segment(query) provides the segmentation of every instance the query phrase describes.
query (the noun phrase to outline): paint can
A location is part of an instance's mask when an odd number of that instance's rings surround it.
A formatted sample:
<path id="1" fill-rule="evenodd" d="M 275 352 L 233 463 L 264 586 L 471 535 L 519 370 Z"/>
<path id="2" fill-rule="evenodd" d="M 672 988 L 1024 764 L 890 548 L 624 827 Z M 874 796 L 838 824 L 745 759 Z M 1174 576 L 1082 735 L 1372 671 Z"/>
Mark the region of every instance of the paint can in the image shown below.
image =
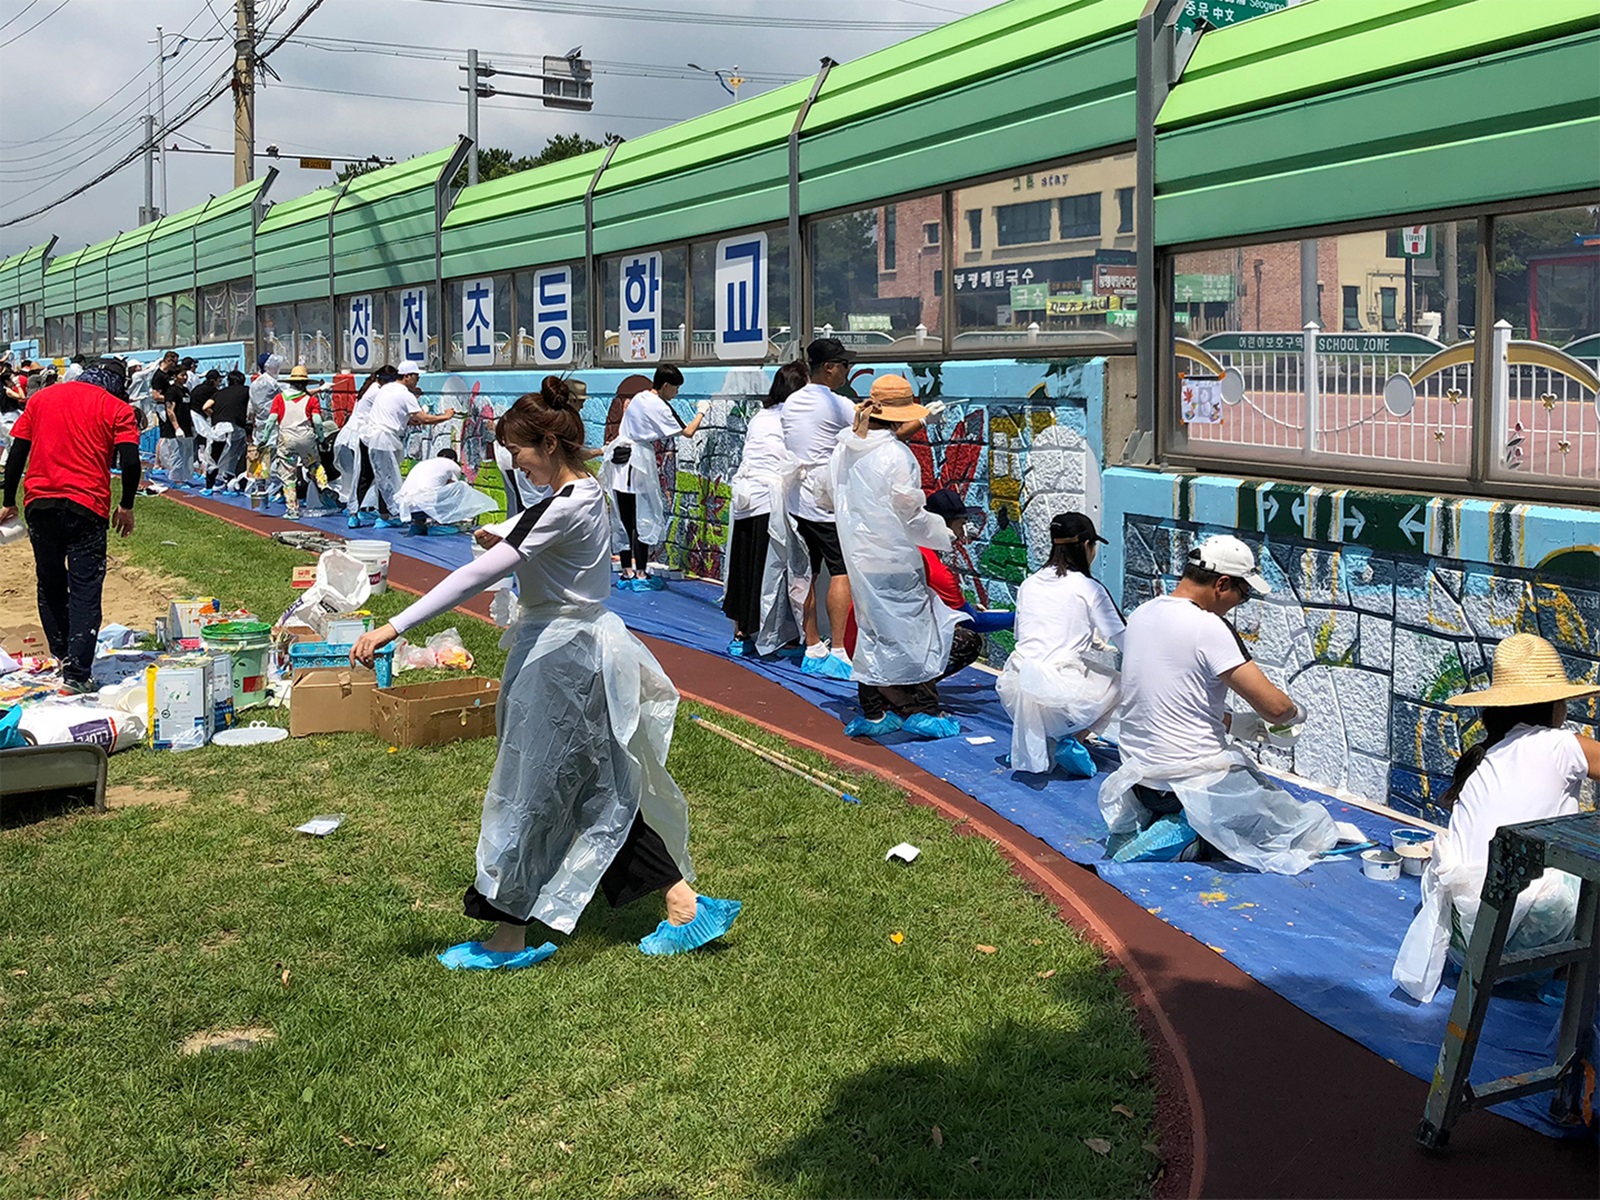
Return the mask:
<path id="1" fill-rule="evenodd" d="M 1433 834 L 1429 831 L 1411 828 L 1397 828 L 1391 831 L 1391 844 L 1397 851 L 1404 845 L 1418 845 L 1432 840 Z"/>
<path id="2" fill-rule="evenodd" d="M 1392 850 L 1376 848 L 1364 851 L 1361 856 L 1363 873 L 1369 878 L 1380 881 L 1395 881 L 1400 877 L 1402 860 L 1399 854 Z"/>
<path id="3" fill-rule="evenodd" d="M 1421 876 L 1427 863 L 1432 858 L 1432 840 L 1420 842 L 1400 842 L 1395 845 L 1395 853 L 1400 857 L 1403 874 L 1410 876 Z"/>

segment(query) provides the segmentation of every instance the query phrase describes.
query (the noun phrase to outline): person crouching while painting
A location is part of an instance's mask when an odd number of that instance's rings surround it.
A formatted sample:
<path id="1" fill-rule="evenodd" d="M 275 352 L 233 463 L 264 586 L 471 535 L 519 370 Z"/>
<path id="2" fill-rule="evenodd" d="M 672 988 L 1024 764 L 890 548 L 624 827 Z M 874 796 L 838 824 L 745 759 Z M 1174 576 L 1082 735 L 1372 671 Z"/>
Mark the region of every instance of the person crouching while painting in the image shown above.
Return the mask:
<path id="1" fill-rule="evenodd" d="M 1146 601 L 1130 615 L 1124 635 L 1119 740 L 1123 764 L 1102 784 L 1098 802 L 1113 838 L 1108 845 L 1117 861 L 1202 858 L 1213 852 L 1262 871 L 1296 875 L 1338 843 L 1334 822 L 1322 804 L 1300 802 L 1266 778 L 1242 750 L 1229 744 L 1225 702 L 1230 690 L 1264 720 L 1282 728 L 1303 723 L 1307 713 L 1271 681 L 1253 660 L 1225 615 L 1247 599 L 1271 593 L 1248 546 L 1236 537 L 1218 534 L 1190 551 L 1183 576 L 1171 594 Z"/>
<path id="2" fill-rule="evenodd" d="M 587 467 L 581 409 L 563 380 L 549 375 L 538 393 L 522 396 L 497 423 L 495 437 L 534 484 L 551 488 L 550 496 L 522 512 L 506 535 L 384 626 L 363 636 L 352 649 L 352 661 L 370 666 L 377 649 L 515 572 L 523 614 L 501 642 L 509 651 L 497 710 L 498 752 L 484 801 L 475 878 L 463 898 L 466 916 L 497 924 L 491 938 L 453 946 L 438 957 L 450 969 L 521 968 L 540 962 L 557 951 L 553 943 L 528 948 L 525 927 L 535 921 L 568 934 L 598 889 L 614 907 L 663 892 L 668 917 L 639 946 L 648 955 L 690 951 L 728 932 L 741 903 L 701 896 L 691 887 L 686 799 L 666 768 L 679 694 L 648 649 L 603 605 L 611 589 L 611 522 L 606 494 Z"/>
<path id="3" fill-rule="evenodd" d="M 915 402 L 911 383 L 899 376 L 884 376 L 874 382 L 869 400 L 858 406 L 852 428 L 840 434 L 828 468 L 828 483 L 859 636 L 852 662 L 863 716 L 846 726 L 850 736 L 878 736 L 902 728 L 924 738 L 948 738 L 961 732 L 958 722 L 942 713 L 937 686 L 951 655 L 955 627 L 964 616 L 944 603 L 930 588 L 921 549 L 948 552 L 952 535 L 944 519 L 926 510 L 919 464 L 900 436 L 929 416 L 929 409 Z"/>

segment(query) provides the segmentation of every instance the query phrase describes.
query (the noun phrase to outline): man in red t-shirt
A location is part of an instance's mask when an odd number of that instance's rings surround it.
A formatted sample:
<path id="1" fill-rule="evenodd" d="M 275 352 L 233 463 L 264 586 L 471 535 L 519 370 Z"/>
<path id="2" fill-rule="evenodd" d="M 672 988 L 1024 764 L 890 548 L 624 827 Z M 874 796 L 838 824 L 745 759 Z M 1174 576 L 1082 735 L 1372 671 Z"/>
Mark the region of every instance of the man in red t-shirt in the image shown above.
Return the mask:
<path id="1" fill-rule="evenodd" d="M 95 690 L 91 675 L 100 623 L 109 524 L 124 538 L 134 531 L 133 500 L 139 486 L 138 427 L 134 409 L 125 401 L 126 367 L 119 359 L 98 359 L 88 365 L 75 381 L 58 383 L 33 395 L 13 428 L 11 446 L 5 465 L 0 523 L 15 517 L 18 487 L 24 483 L 24 507 L 34 554 L 40 617 L 52 655 L 61 661 L 66 689 L 80 693 Z M 114 458 L 121 471 L 121 505 L 112 512 L 110 470 Z"/>

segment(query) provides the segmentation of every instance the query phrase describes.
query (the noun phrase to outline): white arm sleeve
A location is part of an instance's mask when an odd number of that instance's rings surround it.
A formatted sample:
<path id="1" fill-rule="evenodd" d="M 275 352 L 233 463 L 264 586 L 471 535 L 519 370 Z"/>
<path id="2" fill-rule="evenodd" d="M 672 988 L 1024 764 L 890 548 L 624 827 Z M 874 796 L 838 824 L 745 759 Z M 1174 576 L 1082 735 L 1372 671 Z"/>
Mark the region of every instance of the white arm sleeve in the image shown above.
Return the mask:
<path id="1" fill-rule="evenodd" d="M 389 622 L 401 634 L 414 627 L 457 606 L 473 596 L 510 575 L 523 560 L 520 551 L 508 541 L 502 541 L 471 562 L 457 569 Z"/>

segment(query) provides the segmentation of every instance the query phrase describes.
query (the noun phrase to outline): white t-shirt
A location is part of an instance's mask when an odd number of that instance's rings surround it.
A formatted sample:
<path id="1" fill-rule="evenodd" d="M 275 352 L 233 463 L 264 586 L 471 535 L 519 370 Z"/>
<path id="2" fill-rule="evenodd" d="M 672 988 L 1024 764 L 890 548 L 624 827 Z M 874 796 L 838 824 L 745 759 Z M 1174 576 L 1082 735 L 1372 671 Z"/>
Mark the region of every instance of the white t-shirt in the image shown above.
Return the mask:
<path id="1" fill-rule="evenodd" d="M 1094 633 L 1121 649 L 1125 622 L 1106 589 L 1092 578 L 1074 570 L 1059 576 L 1054 567 L 1047 567 L 1025 579 L 1017 591 L 1015 624 L 1016 652 L 1037 663 L 1064 649 L 1080 653 L 1090 648 Z"/>
<path id="2" fill-rule="evenodd" d="M 617 438 L 621 441 L 649 444 L 675 436 L 682 432 L 684 426 L 670 407 L 655 391 L 648 389 L 636 394 L 630 401 L 619 423 Z M 614 490 L 631 494 L 638 492 L 635 468 L 640 463 L 637 453 L 625 469 L 614 472 Z"/>
<path id="3" fill-rule="evenodd" d="M 755 482 L 771 475 L 783 476 L 793 462 L 784 441 L 780 405 L 761 409 L 752 416 L 748 426 L 740 464 L 733 483 L 734 491 L 735 519 L 770 514 L 772 488 L 769 482 Z"/>
<path id="4" fill-rule="evenodd" d="M 1586 758 L 1575 733 L 1569 730 L 1519 724 L 1487 752 L 1464 786 L 1449 821 L 1451 841 L 1465 863 L 1486 864 L 1490 842 L 1502 825 L 1572 814 L 1579 811 L 1579 791 L 1588 773 Z"/>
<path id="5" fill-rule="evenodd" d="M 596 604 L 605 601 L 611 594 L 611 523 L 605 495 L 597 480 L 590 477 L 562 487 L 547 499 L 521 513 L 505 539 L 517 548 L 524 561 L 516 572 L 520 601 L 526 609 L 544 604 Z"/>
<path id="6" fill-rule="evenodd" d="M 820 383 L 812 382 L 792 393 L 782 405 L 781 421 L 786 447 L 799 464 L 811 472 L 825 473 L 841 432 L 850 428 L 854 420 L 854 407 L 851 402 Z M 810 490 L 798 479 L 790 491 L 788 507 L 791 514 L 808 520 L 832 523 L 833 514 L 818 507 Z"/>
<path id="7" fill-rule="evenodd" d="M 1162 595 L 1140 605 L 1128 619 L 1123 645 L 1120 745 L 1124 755 L 1147 767 L 1178 768 L 1225 751 L 1228 742 L 1223 717 L 1228 684 L 1220 677 L 1251 659 L 1231 624 L 1186 599 Z"/>
<path id="8" fill-rule="evenodd" d="M 406 482 L 414 492 L 421 489 L 436 489 L 464 477 L 459 463 L 446 458 L 436 457 L 415 463 L 406 476 Z"/>
<path id="9" fill-rule="evenodd" d="M 422 408 L 415 395 L 400 381 L 392 381 L 376 389 L 371 407 L 366 416 L 361 435 L 369 449 L 399 453 L 404 449 L 411 414 L 421 412 Z"/>

